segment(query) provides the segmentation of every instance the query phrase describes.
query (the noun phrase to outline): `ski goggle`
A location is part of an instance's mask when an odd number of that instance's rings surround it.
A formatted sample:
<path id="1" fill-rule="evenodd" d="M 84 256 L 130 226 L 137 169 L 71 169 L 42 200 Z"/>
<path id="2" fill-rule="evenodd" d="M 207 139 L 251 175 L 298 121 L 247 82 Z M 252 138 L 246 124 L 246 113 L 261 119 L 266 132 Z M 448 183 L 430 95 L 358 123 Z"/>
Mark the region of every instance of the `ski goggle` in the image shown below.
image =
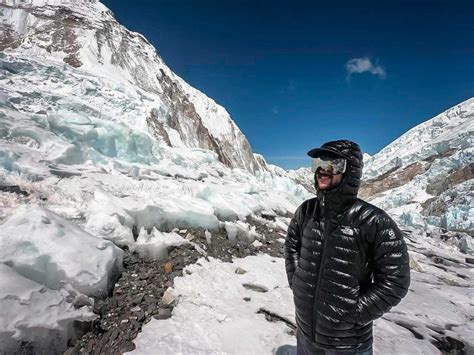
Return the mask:
<path id="1" fill-rule="evenodd" d="M 335 158 L 337 159 L 326 157 L 312 158 L 312 172 L 314 173 L 318 172 L 319 169 L 323 170 L 327 173 L 333 175 L 343 174 L 346 170 L 347 164 L 346 159 L 342 158 Z"/>

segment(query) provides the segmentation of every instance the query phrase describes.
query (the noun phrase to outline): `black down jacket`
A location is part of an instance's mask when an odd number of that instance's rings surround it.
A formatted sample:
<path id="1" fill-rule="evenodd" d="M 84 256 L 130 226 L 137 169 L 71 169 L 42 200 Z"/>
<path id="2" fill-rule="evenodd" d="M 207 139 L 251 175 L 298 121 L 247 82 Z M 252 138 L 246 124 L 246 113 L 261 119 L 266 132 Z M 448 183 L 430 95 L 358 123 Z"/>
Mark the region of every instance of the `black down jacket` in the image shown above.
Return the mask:
<path id="1" fill-rule="evenodd" d="M 347 159 L 348 165 L 341 184 L 334 189 L 317 191 L 317 197 L 306 201 L 299 207 L 290 223 L 285 244 L 286 271 L 294 296 L 297 326 L 304 336 L 320 348 L 336 350 L 363 350 L 372 346 L 372 321 L 380 317 L 392 307 L 398 304 L 407 293 L 410 281 L 409 259 L 402 233 L 391 218 L 382 210 L 358 198 L 357 194 L 362 173 L 362 155 L 357 144 L 349 141 L 336 141 L 327 143 L 322 148 L 334 151 Z"/>

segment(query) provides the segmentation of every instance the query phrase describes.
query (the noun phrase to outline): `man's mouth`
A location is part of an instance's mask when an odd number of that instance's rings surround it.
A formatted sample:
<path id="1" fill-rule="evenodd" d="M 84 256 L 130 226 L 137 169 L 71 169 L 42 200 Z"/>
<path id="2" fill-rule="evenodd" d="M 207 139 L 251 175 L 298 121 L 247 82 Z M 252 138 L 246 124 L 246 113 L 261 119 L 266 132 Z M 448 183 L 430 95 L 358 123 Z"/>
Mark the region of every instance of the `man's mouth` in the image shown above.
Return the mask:
<path id="1" fill-rule="evenodd" d="M 319 187 L 322 188 L 329 187 L 331 183 L 332 179 L 332 176 L 328 174 L 318 174 L 317 176 Z"/>

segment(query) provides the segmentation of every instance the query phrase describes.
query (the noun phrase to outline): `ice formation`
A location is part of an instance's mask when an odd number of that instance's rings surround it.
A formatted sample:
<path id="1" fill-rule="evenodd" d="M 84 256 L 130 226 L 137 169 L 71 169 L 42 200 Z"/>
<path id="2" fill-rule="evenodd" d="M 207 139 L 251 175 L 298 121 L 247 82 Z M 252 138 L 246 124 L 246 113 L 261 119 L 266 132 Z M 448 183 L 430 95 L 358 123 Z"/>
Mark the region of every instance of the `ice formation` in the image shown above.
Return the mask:
<path id="1" fill-rule="evenodd" d="M 61 349 L 66 349 L 68 340 L 75 335 L 74 322 L 80 321 L 85 322 L 93 320 L 97 317 L 86 307 L 76 309 L 71 300 L 72 295 L 64 290 L 52 290 L 40 284 L 22 276 L 12 268 L 0 262 L 0 307 L 1 311 L 0 322 L 0 353 L 5 354 L 20 353 L 29 349 L 21 348 L 23 342 L 28 344 L 30 351 L 34 349 L 34 353 L 40 353 L 57 354 L 61 353 Z M 66 301 L 69 296 L 69 302 Z"/>
<path id="2" fill-rule="evenodd" d="M 90 296 L 103 297 L 107 295 L 116 279 L 121 273 L 123 251 L 111 242 L 91 235 L 87 233 L 73 223 L 69 222 L 47 209 L 35 206 L 19 207 L 15 213 L 0 227 L 0 262 L 8 265 L 18 273 L 27 278 L 54 290 L 60 290 L 64 284 L 71 284 L 76 291 Z"/>

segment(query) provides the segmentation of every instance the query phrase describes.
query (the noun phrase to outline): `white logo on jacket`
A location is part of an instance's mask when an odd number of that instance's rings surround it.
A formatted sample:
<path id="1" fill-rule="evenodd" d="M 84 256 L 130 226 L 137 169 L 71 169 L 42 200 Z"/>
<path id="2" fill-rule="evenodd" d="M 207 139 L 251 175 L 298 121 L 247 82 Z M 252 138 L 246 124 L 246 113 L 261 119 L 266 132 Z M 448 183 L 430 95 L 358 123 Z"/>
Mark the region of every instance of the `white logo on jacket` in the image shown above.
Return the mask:
<path id="1" fill-rule="evenodd" d="M 393 229 L 390 229 L 388 233 L 388 234 L 390 238 L 390 240 L 396 239 L 395 232 L 394 233 Z"/>

